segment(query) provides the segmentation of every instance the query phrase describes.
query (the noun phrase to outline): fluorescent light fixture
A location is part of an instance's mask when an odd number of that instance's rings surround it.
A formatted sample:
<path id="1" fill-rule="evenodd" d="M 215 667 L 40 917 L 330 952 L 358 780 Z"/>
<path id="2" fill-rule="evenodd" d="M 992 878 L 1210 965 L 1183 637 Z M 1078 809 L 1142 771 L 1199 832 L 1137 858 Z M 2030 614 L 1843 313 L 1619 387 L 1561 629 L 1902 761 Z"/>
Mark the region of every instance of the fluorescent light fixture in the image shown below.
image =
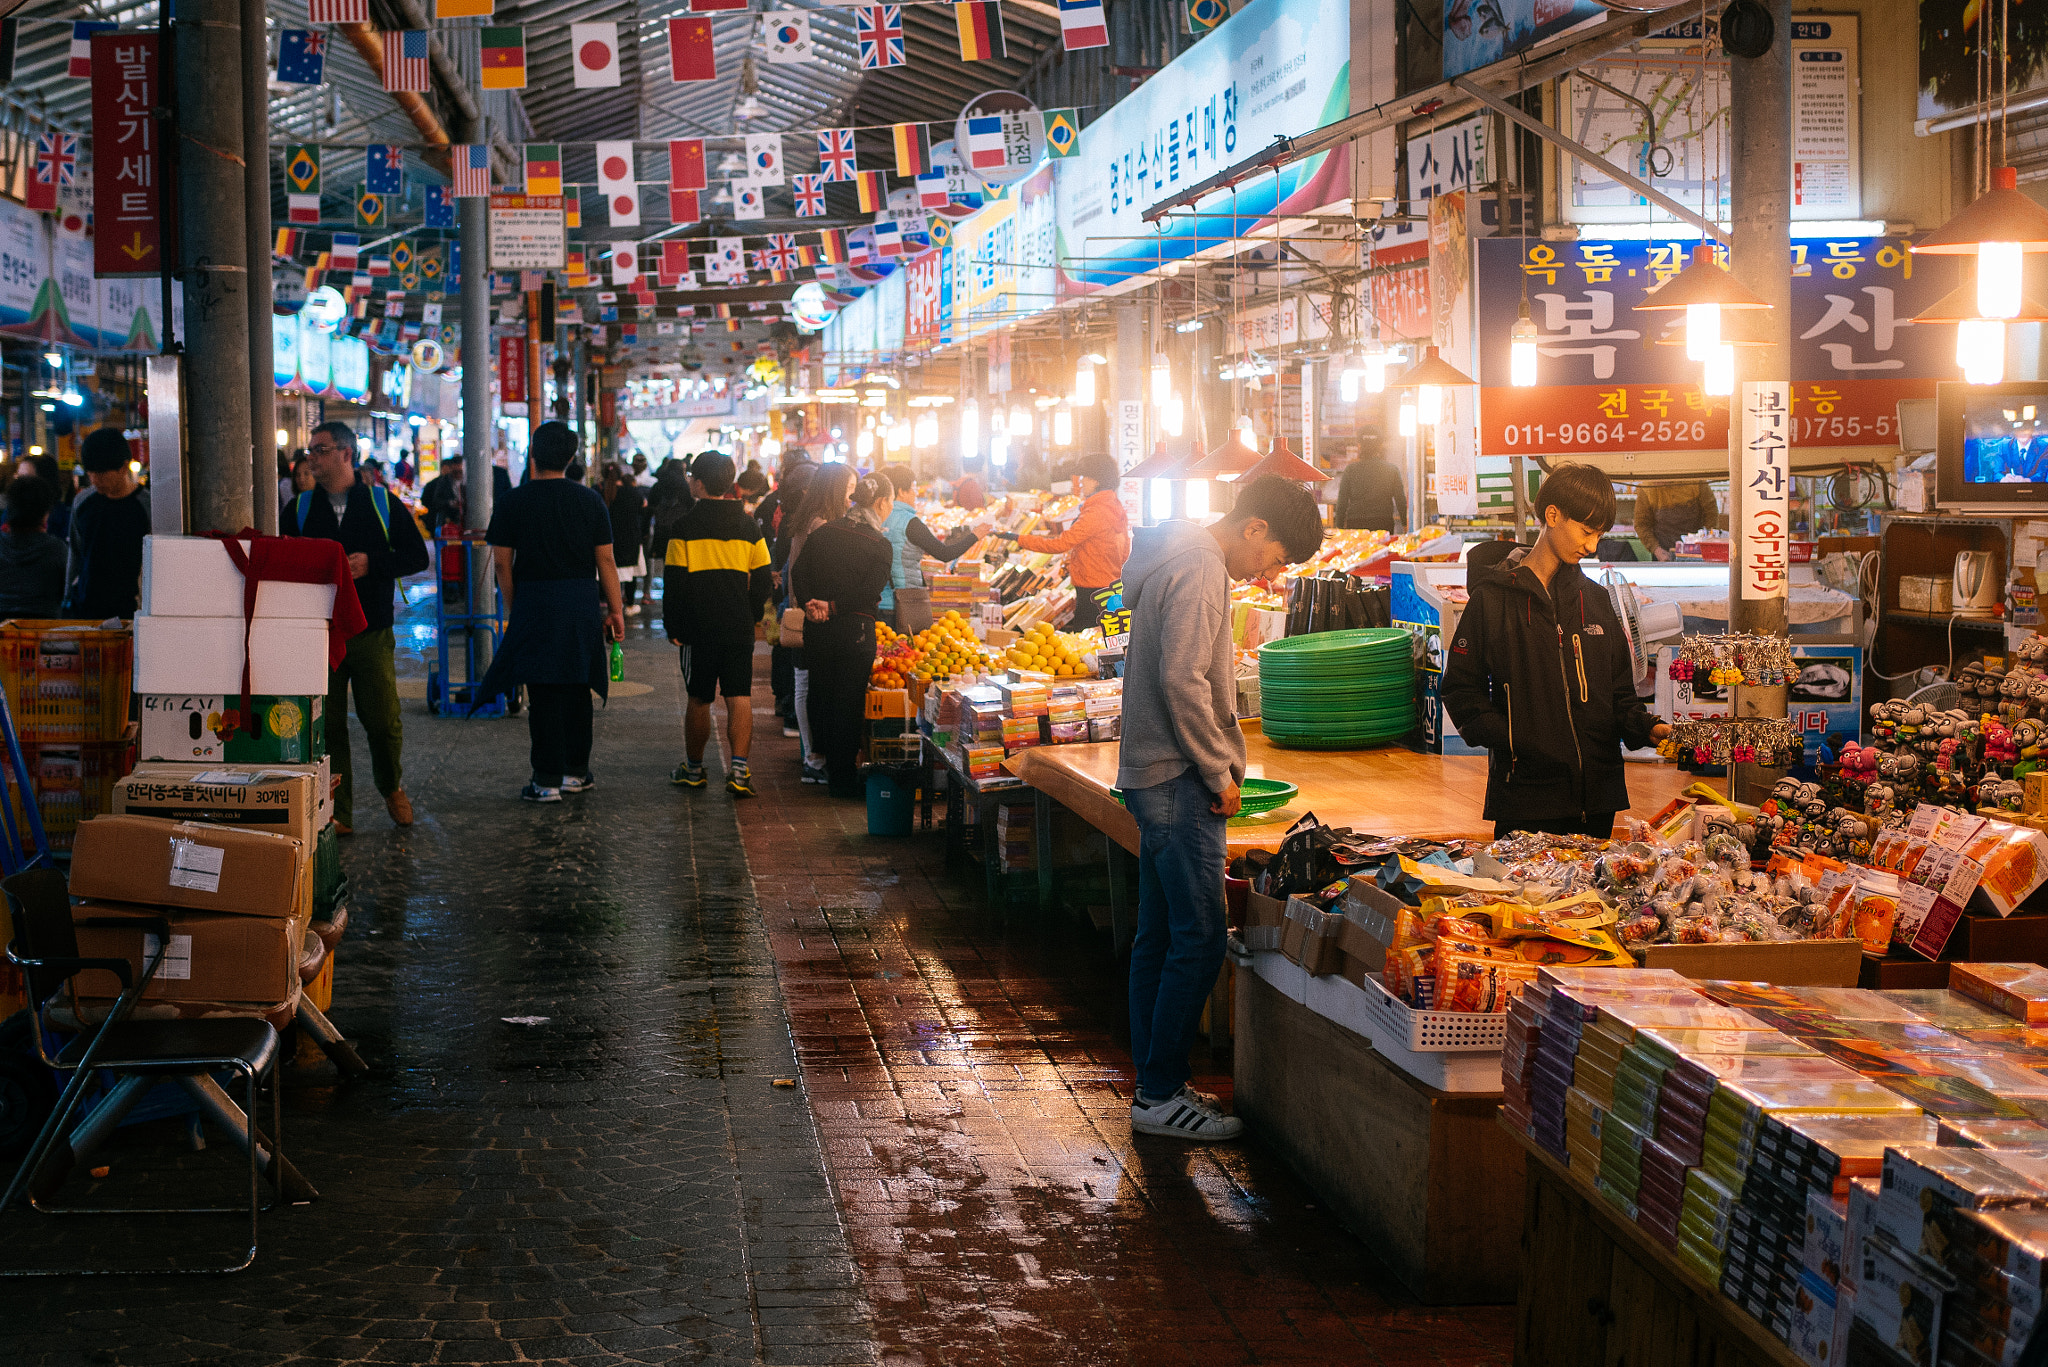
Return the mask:
<path id="1" fill-rule="evenodd" d="M 1405 437 L 1415 436 L 1417 430 L 1417 416 L 1415 404 L 1412 399 L 1404 397 L 1399 405 L 1398 422 L 1398 434 Z"/>
<path id="2" fill-rule="evenodd" d="M 1076 372 L 1074 401 L 1077 406 L 1093 406 L 1096 401 L 1095 370 L 1094 362 L 1085 357 Z"/>
<path id="3" fill-rule="evenodd" d="M 1164 355 L 1155 355 L 1151 371 L 1151 397 L 1154 405 L 1164 405 L 1172 396 L 1172 373 L 1170 364 Z"/>
<path id="4" fill-rule="evenodd" d="M 1182 433 L 1185 417 L 1184 402 L 1178 394 L 1172 394 L 1160 407 L 1160 421 L 1162 429 L 1167 435 L 1178 438 Z"/>
<path id="5" fill-rule="evenodd" d="M 1073 444 L 1073 420 L 1071 412 L 1065 409 L 1056 409 L 1052 416 L 1052 436 L 1054 445 L 1067 448 Z"/>

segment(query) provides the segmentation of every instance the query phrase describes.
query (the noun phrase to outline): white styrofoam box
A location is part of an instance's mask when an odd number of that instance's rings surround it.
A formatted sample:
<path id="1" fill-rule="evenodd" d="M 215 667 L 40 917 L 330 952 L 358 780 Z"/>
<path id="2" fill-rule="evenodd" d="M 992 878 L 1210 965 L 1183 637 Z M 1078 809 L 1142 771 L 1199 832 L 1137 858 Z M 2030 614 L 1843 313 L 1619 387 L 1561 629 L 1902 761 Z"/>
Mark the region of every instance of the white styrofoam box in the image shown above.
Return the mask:
<path id="1" fill-rule="evenodd" d="M 1290 960 L 1280 952 L 1271 950 L 1257 950 L 1252 952 L 1254 973 L 1285 996 L 1298 1003 L 1305 1003 L 1309 975 L 1301 965 Z"/>
<path id="2" fill-rule="evenodd" d="M 1369 1043 L 1374 1043 L 1374 1033 L 1364 991 L 1339 974 L 1312 975 L 1308 980 L 1305 1005 L 1321 1016 L 1363 1038 Z"/>
<path id="3" fill-rule="evenodd" d="M 152 616 L 194 618 L 242 616 L 245 581 L 221 540 L 205 537 L 150 535 L 145 540 L 139 613 Z M 258 618 L 330 619 L 334 613 L 335 586 L 264 581 L 258 585 L 254 612 Z"/>
<path id="4" fill-rule="evenodd" d="M 134 619 L 134 691 L 142 693 L 241 693 L 245 623 L 240 617 L 161 617 L 139 614 Z M 323 619 L 260 618 L 246 627 L 252 664 L 250 691 L 262 694 L 325 694 L 328 690 L 328 622 Z"/>

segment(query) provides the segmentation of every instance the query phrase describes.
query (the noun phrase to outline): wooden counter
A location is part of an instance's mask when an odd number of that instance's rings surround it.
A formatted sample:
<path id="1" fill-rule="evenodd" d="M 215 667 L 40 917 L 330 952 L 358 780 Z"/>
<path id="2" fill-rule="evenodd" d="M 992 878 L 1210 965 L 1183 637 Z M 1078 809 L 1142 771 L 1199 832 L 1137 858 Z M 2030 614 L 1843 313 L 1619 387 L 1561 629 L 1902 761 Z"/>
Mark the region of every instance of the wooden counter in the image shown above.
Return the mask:
<path id="1" fill-rule="evenodd" d="M 1505 1124 L 1500 1132 L 1523 1151 L 1527 1176 L 1515 1356 L 1516 1367 L 1581 1367 L 1585 1364 L 1625 1364 L 1629 1367 L 1798 1367 L 1802 1360 L 1761 1324 L 1691 1270 L 1603 1198 L 1572 1178 L 1563 1163 Z"/>
<path id="2" fill-rule="evenodd" d="M 1293 802 L 1273 813 L 1231 822 L 1226 839 L 1232 856 L 1251 849 L 1275 849 L 1287 828 L 1304 813 L 1313 812 L 1322 823 L 1389 837 L 1492 838 L 1491 823 L 1483 819 L 1487 761 L 1484 757 L 1425 755 L 1394 745 L 1354 751 L 1288 750 L 1266 743 L 1257 719 L 1242 722 L 1247 748 L 1247 776 L 1294 782 L 1301 790 Z M 1119 745 L 1106 743 L 1033 747 L 1013 757 L 1004 766 L 1030 786 L 1073 811 L 1134 855 L 1139 844 L 1136 823 L 1114 797 Z M 1636 815 L 1650 817 L 1696 779 L 1673 765 L 1629 765 L 1627 779 Z"/>

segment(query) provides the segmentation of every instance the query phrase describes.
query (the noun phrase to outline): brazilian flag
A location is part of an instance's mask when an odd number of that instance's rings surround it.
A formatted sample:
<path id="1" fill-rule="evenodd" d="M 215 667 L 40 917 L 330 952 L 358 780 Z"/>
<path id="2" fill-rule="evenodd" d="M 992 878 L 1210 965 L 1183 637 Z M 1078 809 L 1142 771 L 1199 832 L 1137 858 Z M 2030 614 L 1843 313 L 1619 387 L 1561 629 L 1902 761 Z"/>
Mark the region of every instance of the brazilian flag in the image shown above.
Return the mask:
<path id="1" fill-rule="evenodd" d="M 387 222 L 388 208 L 385 196 L 369 192 L 365 187 L 359 185 L 355 201 L 355 225 L 360 228 L 383 228 Z"/>
<path id="2" fill-rule="evenodd" d="M 1189 33 L 1199 37 L 1216 28 L 1228 17 L 1230 12 L 1226 0 L 1189 0 L 1187 11 Z"/>
<path id="3" fill-rule="evenodd" d="M 1074 156 L 1079 152 L 1079 121 L 1076 109 L 1067 108 L 1044 111 L 1046 145 L 1051 158 L 1062 158 Z"/>

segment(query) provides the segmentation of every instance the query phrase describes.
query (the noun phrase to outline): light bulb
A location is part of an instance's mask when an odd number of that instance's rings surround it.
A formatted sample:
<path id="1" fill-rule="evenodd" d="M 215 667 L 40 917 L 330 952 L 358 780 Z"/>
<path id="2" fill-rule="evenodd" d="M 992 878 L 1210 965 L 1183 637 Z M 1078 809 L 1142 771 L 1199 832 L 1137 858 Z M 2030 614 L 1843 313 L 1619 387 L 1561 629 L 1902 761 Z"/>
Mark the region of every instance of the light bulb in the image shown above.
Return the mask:
<path id="1" fill-rule="evenodd" d="M 289 435 L 286 429 L 276 429 L 275 436 L 275 443 L 278 448 L 283 448 L 288 445 Z"/>
<path id="2" fill-rule="evenodd" d="M 1964 373 L 1965 382 L 1972 385 L 1994 385 L 2002 382 L 2004 374 L 2005 346 L 2004 323 L 1996 319 L 1968 319 L 1958 323 L 1956 358 Z"/>
<path id="3" fill-rule="evenodd" d="M 1161 406 L 1160 419 L 1162 430 L 1169 436 L 1178 437 L 1182 434 L 1185 413 L 1183 400 L 1177 394 L 1169 396 Z"/>
<path id="4" fill-rule="evenodd" d="M 1345 369 L 1339 372 L 1339 387 L 1340 399 L 1346 403 L 1354 403 L 1358 400 L 1360 378 L 1363 372 L 1356 369 Z"/>
<path id="5" fill-rule="evenodd" d="M 44 359 L 51 368 L 61 368 L 64 362 L 64 356 L 60 351 L 52 350 L 44 353 Z"/>
<path id="6" fill-rule="evenodd" d="M 1398 417 L 1398 434 L 1405 437 L 1413 437 L 1417 431 L 1417 416 L 1415 404 L 1411 399 L 1405 398 L 1400 403 Z"/>
<path id="7" fill-rule="evenodd" d="M 1052 421 L 1052 435 L 1054 444 L 1061 447 L 1067 447 L 1073 445 L 1073 424 L 1071 412 L 1065 409 L 1054 410 Z"/>
<path id="8" fill-rule="evenodd" d="M 1705 362 L 1702 385 L 1704 393 L 1711 396 L 1729 396 L 1734 392 L 1735 368 L 1734 347 L 1732 343 L 1718 343 Z"/>
<path id="9" fill-rule="evenodd" d="M 1440 421 L 1442 412 L 1442 391 L 1438 385 L 1416 385 L 1416 398 L 1417 420 L 1424 425 L 1434 426 Z"/>
<path id="10" fill-rule="evenodd" d="M 1076 405 L 1086 407 L 1093 406 L 1096 401 L 1095 376 L 1094 366 L 1092 362 L 1084 360 L 1077 369 L 1076 376 L 1074 401 Z"/>
<path id="11" fill-rule="evenodd" d="M 1983 242 L 1978 246 L 1976 292 L 1978 314 L 1987 319 L 2002 319 L 2016 317 L 2020 307 L 2023 256 L 2020 244 L 2015 242 Z"/>
<path id="12" fill-rule="evenodd" d="M 1719 304 L 1711 302 L 1685 305 L 1685 342 L 1687 359 L 1698 362 L 1710 361 L 1721 341 L 1721 310 Z"/>
<path id="13" fill-rule="evenodd" d="M 1191 519 L 1197 519 L 1208 516 L 1209 510 L 1209 481 L 1200 479 L 1187 481 L 1185 504 L 1186 516 Z"/>
<path id="14" fill-rule="evenodd" d="M 1164 405 L 1172 397 L 1172 374 L 1170 365 L 1163 356 L 1156 356 L 1151 371 L 1151 397 L 1155 405 Z"/>
<path id="15" fill-rule="evenodd" d="M 1170 518 L 1172 510 L 1172 486 L 1170 481 L 1162 479 L 1153 479 L 1151 483 L 1150 498 L 1151 516 L 1154 522 Z"/>
<path id="16" fill-rule="evenodd" d="M 1238 441 L 1248 450 L 1256 450 L 1257 442 L 1257 432 L 1250 415 L 1246 414 L 1240 416 L 1235 428 Z"/>
<path id="17" fill-rule="evenodd" d="M 1386 379 L 1387 358 L 1383 355 L 1367 355 L 1365 366 L 1365 388 L 1368 393 L 1376 394 L 1384 392 Z"/>
<path id="18" fill-rule="evenodd" d="M 1510 382 L 1513 387 L 1533 387 L 1537 382 L 1537 361 L 1536 332 L 1532 320 L 1524 314 L 1512 326 L 1510 332 Z"/>

